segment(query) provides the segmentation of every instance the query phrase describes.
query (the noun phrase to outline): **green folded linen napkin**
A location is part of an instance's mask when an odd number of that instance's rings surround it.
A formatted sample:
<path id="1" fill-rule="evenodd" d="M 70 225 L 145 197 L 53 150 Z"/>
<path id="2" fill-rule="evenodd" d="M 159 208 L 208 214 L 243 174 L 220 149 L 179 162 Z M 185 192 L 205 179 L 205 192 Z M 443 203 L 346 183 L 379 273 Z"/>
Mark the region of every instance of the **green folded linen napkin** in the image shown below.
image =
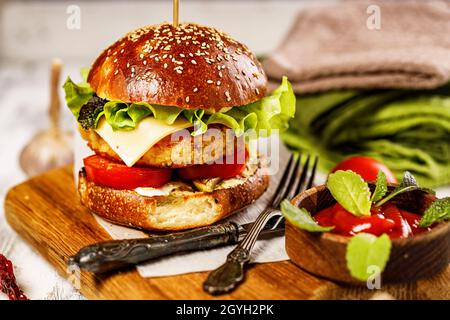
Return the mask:
<path id="1" fill-rule="evenodd" d="M 423 187 L 435 187 L 450 183 L 450 84 L 434 90 L 384 90 L 362 91 L 333 91 L 325 93 L 298 96 L 296 117 L 290 122 L 290 129 L 282 135 L 285 142 L 291 149 L 298 151 L 306 151 L 320 156 L 320 168 L 329 172 L 340 160 L 353 155 L 366 155 L 382 161 L 400 178 L 403 172 L 407 170 L 412 172 Z"/>

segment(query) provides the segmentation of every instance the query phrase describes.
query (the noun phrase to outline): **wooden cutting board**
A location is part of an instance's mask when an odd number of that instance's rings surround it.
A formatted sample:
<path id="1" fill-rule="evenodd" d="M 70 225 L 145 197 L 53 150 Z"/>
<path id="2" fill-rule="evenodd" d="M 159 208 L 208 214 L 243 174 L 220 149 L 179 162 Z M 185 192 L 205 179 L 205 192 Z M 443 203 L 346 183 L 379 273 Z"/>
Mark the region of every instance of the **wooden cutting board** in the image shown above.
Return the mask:
<path id="1" fill-rule="evenodd" d="M 202 284 L 208 274 L 204 272 L 157 278 L 141 278 L 135 269 L 123 272 L 99 276 L 82 271 L 78 281 L 73 272 L 67 268 L 68 257 L 76 253 L 81 247 L 100 241 L 111 239 L 109 235 L 99 226 L 91 214 L 79 202 L 73 181 L 72 166 L 51 171 L 27 181 L 11 189 L 7 195 L 5 202 L 5 211 L 7 219 L 11 226 L 52 264 L 61 275 L 79 285 L 81 293 L 89 299 L 210 299 L 214 298 L 202 291 Z M 285 262 L 252 265 L 247 273 L 246 281 L 233 293 L 218 297 L 222 299 L 313 299 L 370 298 L 376 292 L 360 288 L 341 287 L 331 282 L 317 278 L 301 270 L 286 260 Z M 383 286 L 384 297 L 392 297 L 406 299 L 450 299 L 449 289 L 450 268 L 433 279 L 412 284 L 392 286 Z"/>

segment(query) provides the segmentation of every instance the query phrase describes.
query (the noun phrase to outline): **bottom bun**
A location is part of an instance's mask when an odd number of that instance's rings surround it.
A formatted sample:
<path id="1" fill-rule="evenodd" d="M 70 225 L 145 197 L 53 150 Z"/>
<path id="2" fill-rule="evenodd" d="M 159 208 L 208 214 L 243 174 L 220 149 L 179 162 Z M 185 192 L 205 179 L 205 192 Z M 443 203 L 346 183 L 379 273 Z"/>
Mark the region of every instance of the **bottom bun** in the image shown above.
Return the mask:
<path id="1" fill-rule="evenodd" d="M 196 191 L 190 187 L 177 191 L 173 191 L 169 195 L 159 196 L 143 196 L 132 190 L 120 190 L 96 185 L 87 179 L 83 171 L 80 171 L 78 188 L 82 203 L 95 214 L 114 223 L 142 229 L 152 230 L 171 231 L 181 230 L 210 225 L 236 212 L 250 204 L 260 197 L 268 187 L 270 177 L 263 173 L 264 169 L 258 168 L 251 176 L 244 178 L 238 183 L 230 183 L 229 187 L 217 188 L 210 192 Z"/>

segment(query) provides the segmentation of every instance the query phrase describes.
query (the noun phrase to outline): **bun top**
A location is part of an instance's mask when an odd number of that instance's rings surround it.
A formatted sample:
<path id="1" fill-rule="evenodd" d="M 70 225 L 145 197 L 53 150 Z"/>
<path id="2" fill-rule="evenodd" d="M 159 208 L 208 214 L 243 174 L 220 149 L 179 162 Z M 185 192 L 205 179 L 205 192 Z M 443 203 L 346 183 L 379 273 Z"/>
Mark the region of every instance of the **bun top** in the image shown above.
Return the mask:
<path id="1" fill-rule="evenodd" d="M 118 100 L 126 102 L 146 102 L 152 104 L 175 106 L 186 109 L 204 109 L 216 112 L 231 107 L 244 105 L 258 100 L 265 96 L 267 79 L 261 66 L 252 52 L 244 45 L 236 41 L 226 34 L 213 28 L 185 22 L 176 27 L 168 23 L 153 25 L 132 31 L 105 50 L 95 61 L 88 76 L 88 81 L 98 96 L 110 100 Z"/>

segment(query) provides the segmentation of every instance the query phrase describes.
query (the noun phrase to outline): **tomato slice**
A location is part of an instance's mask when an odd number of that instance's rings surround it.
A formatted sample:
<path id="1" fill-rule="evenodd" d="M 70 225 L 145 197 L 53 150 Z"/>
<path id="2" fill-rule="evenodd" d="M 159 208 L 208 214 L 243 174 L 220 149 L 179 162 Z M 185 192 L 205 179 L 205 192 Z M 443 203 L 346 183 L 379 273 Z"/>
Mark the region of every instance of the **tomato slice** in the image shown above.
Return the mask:
<path id="1" fill-rule="evenodd" d="M 178 175 L 183 179 L 188 180 L 194 180 L 214 178 L 218 177 L 219 178 L 226 179 L 234 177 L 242 174 L 246 167 L 246 163 L 238 163 L 237 158 L 237 152 L 235 152 L 234 162 L 233 160 L 232 163 L 227 163 L 226 159 L 223 159 L 223 163 L 218 163 L 199 165 L 194 165 L 189 167 L 181 168 L 177 170 Z M 248 152 L 249 151 L 245 150 L 245 159 L 248 160 Z"/>
<path id="2" fill-rule="evenodd" d="M 88 180 L 92 181 L 97 185 L 109 187 L 116 189 L 134 189 L 138 187 L 151 187 L 158 188 L 170 181 L 171 175 L 171 170 L 166 168 L 140 167 L 127 167 L 126 165 L 114 162 L 102 157 L 95 155 L 87 157 L 83 160 Z"/>
<path id="3" fill-rule="evenodd" d="M 355 156 L 346 159 L 339 163 L 332 171 L 333 172 L 340 170 L 346 171 L 347 170 L 351 170 L 358 174 L 366 181 L 372 182 L 376 181 L 377 175 L 380 170 L 384 172 L 389 183 L 397 183 L 397 180 L 395 176 L 389 168 L 380 162 L 372 158 L 363 156 Z"/>

